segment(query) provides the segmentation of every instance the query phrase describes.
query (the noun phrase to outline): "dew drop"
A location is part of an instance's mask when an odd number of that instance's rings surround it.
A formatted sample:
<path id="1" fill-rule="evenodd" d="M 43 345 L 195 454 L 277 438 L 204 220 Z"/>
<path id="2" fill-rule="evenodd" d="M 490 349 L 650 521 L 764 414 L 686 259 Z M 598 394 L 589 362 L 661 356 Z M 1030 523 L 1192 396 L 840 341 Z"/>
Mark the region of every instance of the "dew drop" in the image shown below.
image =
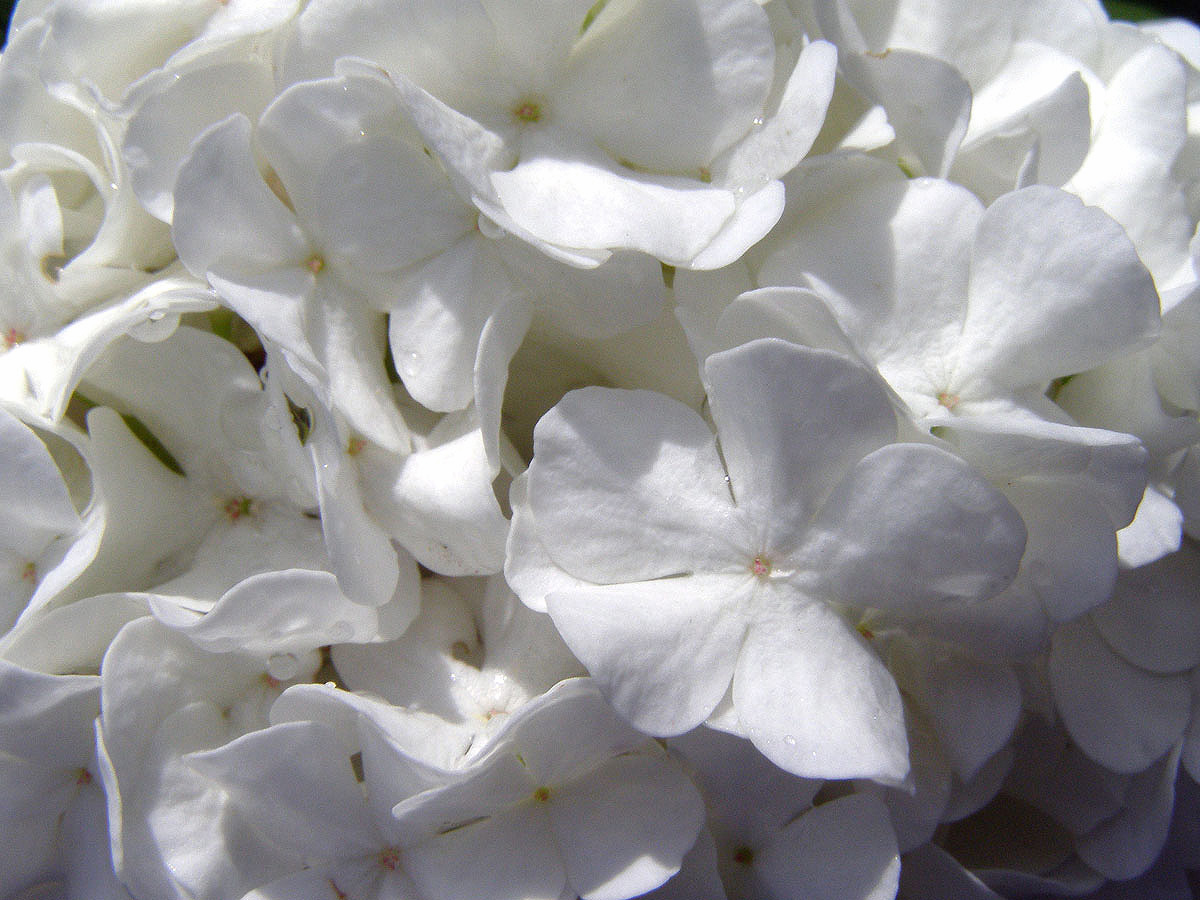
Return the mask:
<path id="1" fill-rule="evenodd" d="M 299 659 L 291 653 L 272 654 L 267 661 L 267 671 L 271 677 L 280 681 L 286 681 L 295 677 L 299 671 Z"/>
<path id="2" fill-rule="evenodd" d="M 785 735 L 783 739 L 786 746 L 792 747 L 796 746 L 798 742 L 796 737 L 792 735 Z"/>

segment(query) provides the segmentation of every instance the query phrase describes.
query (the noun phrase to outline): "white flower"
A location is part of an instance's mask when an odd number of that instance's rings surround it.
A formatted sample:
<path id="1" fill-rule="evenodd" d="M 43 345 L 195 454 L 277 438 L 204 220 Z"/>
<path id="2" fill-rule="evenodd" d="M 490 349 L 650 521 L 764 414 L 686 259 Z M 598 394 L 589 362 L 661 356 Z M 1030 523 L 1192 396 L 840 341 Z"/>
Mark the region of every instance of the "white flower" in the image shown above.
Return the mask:
<path id="1" fill-rule="evenodd" d="M 111 900 L 125 895 L 114 877 L 108 847 L 104 805 L 95 762 L 94 720 L 99 713 L 99 679 L 93 675 L 58 676 L 27 670 L 0 659 L 0 784 L 5 792 L 0 807 L 0 826 L 7 837 L 0 848 L 0 896 L 20 896 L 21 890 L 41 881 L 65 881 L 68 889 Z"/>
<path id="2" fill-rule="evenodd" d="M 680 734 L 718 712 L 723 726 L 747 736 L 774 762 L 800 775 L 901 780 L 909 770 L 902 712 L 894 681 L 854 626 L 866 608 L 934 607 L 948 599 L 988 597 L 1010 582 L 1024 549 L 1025 531 L 1014 509 L 958 459 L 928 445 L 896 444 L 896 414 L 874 374 L 841 356 L 765 339 L 709 358 L 704 375 L 720 443 L 697 414 L 673 401 L 649 393 L 588 389 L 570 394 L 538 424 L 526 498 L 514 491 L 515 513 L 506 575 L 526 604 L 546 607 L 564 638 L 624 716 L 641 729 L 661 735 Z M 718 709 L 730 690 L 732 714 Z"/>
<path id="3" fill-rule="evenodd" d="M 313 3 L 297 21 L 296 33 L 283 56 L 285 79 L 327 74 L 337 56 L 356 54 L 383 66 L 397 82 L 430 146 L 445 159 L 451 172 L 471 186 L 475 204 L 502 227 L 580 265 L 594 265 L 619 248 L 646 252 L 668 263 L 709 268 L 730 263 L 771 228 L 782 209 L 783 190 L 777 179 L 797 163 L 815 139 L 832 91 L 834 53 L 821 41 L 806 48 L 774 110 L 765 109 L 774 76 L 774 46 L 766 15 L 749 0 L 650 1 L 605 5 L 598 13 L 586 3 L 560 4 L 551 12 L 535 3 L 465 2 L 435 9 L 421 3 L 365 4 L 352 15 L 338 15 L 332 3 Z"/>
<path id="4" fill-rule="evenodd" d="M 901 862 L 885 805 L 871 794 L 851 794 L 814 806 L 813 801 L 823 784 L 791 776 L 771 764 L 747 742 L 705 727 L 668 741 L 668 749 L 684 758 L 705 798 L 716 848 L 716 858 L 729 900 L 788 900 L 798 897 L 831 900 L 891 900 L 896 893 Z"/>
<path id="5" fill-rule="evenodd" d="M 569 678 L 510 717 L 474 763 L 453 782 L 413 796 L 394 808 L 409 873 L 428 896 L 444 900 L 491 900 L 517 896 L 555 899 L 572 893 L 588 900 L 615 900 L 637 896 L 663 883 L 674 873 L 699 832 L 703 817 L 702 802 L 692 783 L 658 745 L 633 730 L 616 716 L 589 680 Z"/>
<path id="6" fill-rule="evenodd" d="M 1052 379 L 1078 373 L 1151 342 L 1159 328 L 1158 299 L 1152 279 L 1119 224 L 1064 192 L 1039 186 L 1008 194 L 985 209 L 972 194 L 957 186 L 932 179 L 902 180 L 891 176 L 867 182 L 810 211 L 804 206 L 765 246 L 757 277 L 763 285 L 813 286 L 823 296 L 855 348 L 872 362 L 918 417 L 928 419 L 985 412 L 1014 413 L 1064 421 L 1043 395 Z"/>

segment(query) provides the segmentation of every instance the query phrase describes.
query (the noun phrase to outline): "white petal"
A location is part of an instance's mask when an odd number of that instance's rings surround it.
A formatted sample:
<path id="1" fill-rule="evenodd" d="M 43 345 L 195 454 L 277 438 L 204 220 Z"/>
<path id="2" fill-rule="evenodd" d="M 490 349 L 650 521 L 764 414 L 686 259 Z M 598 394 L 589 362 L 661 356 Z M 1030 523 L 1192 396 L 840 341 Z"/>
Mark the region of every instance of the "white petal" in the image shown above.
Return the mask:
<path id="1" fill-rule="evenodd" d="M 752 193 L 741 197 L 733 213 L 708 245 L 687 264 L 688 268 L 699 270 L 711 270 L 726 267 L 738 261 L 746 251 L 767 235 L 778 221 L 785 208 L 785 188 L 781 181 L 771 181 Z"/>
<path id="2" fill-rule="evenodd" d="M 1078 170 L 1091 144 L 1091 120 L 1089 106 L 1089 82 L 1097 80 L 1089 73 L 1080 73 L 1078 59 L 1043 44 L 1024 42 L 1015 44 L 1006 65 L 976 95 L 970 124 L 952 173 L 956 180 L 970 185 L 990 201 L 1018 187 L 1019 169 L 1025 155 L 1034 147 L 1037 155 L 1037 182 L 1059 187 Z"/>
<path id="3" fill-rule="evenodd" d="M 528 497 L 542 543 L 553 560 L 573 576 L 601 583 L 637 581 L 695 571 L 708 571 L 742 555 L 728 547 L 737 540 L 735 514 L 711 431 L 697 414 L 672 399 L 650 392 L 589 388 L 569 393 L 536 427 L 534 460 L 529 470 Z"/>
<path id="4" fill-rule="evenodd" d="M 882 54 L 844 55 L 843 65 L 855 85 L 887 110 L 889 123 L 894 127 L 898 141 L 914 155 L 924 173 L 945 178 L 967 129 L 972 105 L 970 87 L 958 70 L 940 59 L 903 49 L 890 48 Z"/>
<path id="5" fill-rule="evenodd" d="M 99 680 L 93 676 L 61 676 L 40 674 L 0 660 L 0 753 L 29 760 L 40 766 L 70 768 L 87 764 L 91 757 L 94 738 L 92 723 L 99 713 Z"/>
<path id="6" fill-rule="evenodd" d="M 1179 756 L 1177 748 L 1146 771 L 1135 775 L 1124 798 L 1124 807 L 1120 813 L 1090 833 L 1076 839 L 1076 851 L 1084 861 L 1110 879 L 1126 880 L 1142 873 L 1150 867 L 1159 855 L 1168 836 L 1175 797 L 1175 787 Z"/>
<path id="7" fill-rule="evenodd" d="M 265 658 L 274 654 L 297 653 L 313 650 L 332 641 L 359 642 L 376 641 L 392 635 L 384 633 L 383 617 L 374 608 L 355 603 L 344 596 L 331 573 L 293 569 L 254 575 L 242 581 L 222 597 L 211 610 L 198 619 L 181 617 L 167 597 L 151 600 L 151 611 L 164 623 L 185 633 L 200 646 L 215 652 L 227 652 L 234 649 Z M 409 614 L 387 623 L 390 628 L 403 628 L 416 612 L 415 597 L 405 599 Z"/>
<path id="8" fill-rule="evenodd" d="M 728 349 L 756 339 L 774 336 L 794 344 L 833 351 L 843 356 L 858 360 L 858 353 L 838 324 L 821 296 L 805 288 L 769 287 L 743 292 L 721 314 L 713 330 L 722 349 Z"/>
<path id="9" fill-rule="evenodd" d="M 513 511 L 506 548 L 505 579 L 524 604 L 538 613 L 546 613 L 546 597 L 552 592 L 590 587 L 590 582 L 568 575 L 550 557 L 542 543 L 527 498 L 528 475 L 526 471 L 513 480 L 510 490 L 510 501 Z"/>
<path id="10" fill-rule="evenodd" d="M 71 535 L 79 530 L 82 523 L 68 492 L 64 478 L 44 443 L 35 432 L 6 410 L 0 409 L 0 454 L 6 463 L 0 469 L 0 505 L 5 537 L 0 538 L 0 546 L 17 553 L 39 555 L 46 545 L 60 535 Z"/>
<path id="11" fill-rule="evenodd" d="M 810 203 L 800 205 L 794 227 L 782 230 L 777 244 L 774 239 L 759 272 L 760 284 L 795 285 L 814 283 L 818 293 L 826 297 L 842 329 L 903 396 L 908 390 L 932 395 L 945 388 L 949 376 L 965 310 L 968 274 L 965 264 L 983 208 L 977 199 L 964 188 L 934 179 L 892 180 L 892 176 L 863 172 L 858 165 L 839 178 L 840 169 L 828 173 L 830 195 L 816 189 Z"/>
<path id="12" fill-rule="evenodd" d="M 368 70 L 293 86 L 279 96 L 263 115 L 257 136 L 296 208 L 329 263 L 372 271 L 397 269 L 442 251 L 474 226 L 474 211 L 456 195 L 448 178 L 422 145 L 419 133 L 405 120 L 395 87 L 380 72 Z"/>
<path id="13" fill-rule="evenodd" d="M 1049 673 L 1055 699 L 1069 733 L 1089 757 L 1117 772 L 1129 773 L 1142 771 L 1165 753 L 1182 735 L 1190 716 L 1192 699 L 1186 675 L 1156 675 L 1137 668 L 1117 655 L 1106 645 L 1089 620 L 1081 619 L 1059 629 L 1054 636 L 1049 659 Z"/>
<path id="14" fill-rule="evenodd" d="M 522 241 L 507 237 L 491 244 L 517 283 L 521 284 L 533 299 L 539 314 L 574 336 L 586 339 L 603 339 L 623 334 L 650 323 L 659 317 L 667 299 L 661 265 L 645 255 L 632 253 L 615 254 L 599 266 L 582 268 L 553 259 Z"/>
<path id="15" fill-rule="evenodd" d="M 395 452 L 403 452 L 408 446 L 408 429 L 396 405 L 395 394 L 384 365 L 387 341 L 385 318 L 337 280 L 335 273 L 330 273 L 330 278 L 317 280 L 314 290 L 303 298 L 303 315 L 306 331 L 306 346 L 311 347 L 323 369 L 324 381 L 313 386 L 316 391 L 327 389 L 331 403 L 361 435 Z"/>
<path id="16" fill-rule="evenodd" d="M 1117 544 L 1115 532 L 1103 509 L 1095 499 L 1067 484 L 1049 483 L 1033 477 L 1005 486 L 1005 494 L 1023 518 L 1028 534 L 1027 546 L 1018 577 L 1036 595 L 1052 622 L 1068 622 L 1105 602 L 1111 594 L 1117 575 Z"/>
<path id="17" fill-rule="evenodd" d="M 515 161 L 515 151 L 504 138 L 438 99 L 403 75 L 398 73 L 390 75 L 409 117 L 443 165 L 460 195 L 477 203 L 481 199 L 494 201 L 495 195 L 489 177 L 493 172 L 510 168 Z M 455 35 L 456 44 L 462 37 Z"/>
<path id="18" fill-rule="evenodd" d="M 506 900 L 518 896 L 527 900 L 559 900 L 568 881 L 552 830 L 543 812 L 526 805 L 502 811 L 483 821 L 464 825 L 431 837 L 417 845 L 405 848 L 402 863 L 424 896 L 446 900 Z"/>
<path id="19" fill-rule="evenodd" d="M 1177 552 L 1147 566 L 1122 572 L 1111 600 L 1093 612 L 1092 621 L 1106 641 L 1127 660 L 1151 672 L 1162 673 L 1182 672 L 1200 665 L 1200 599 L 1195 590 L 1200 583 L 1200 554 L 1192 544 L 1185 544 Z"/>
<path id="20" fill-rule="evenodd" d="M 197 139 L 181 167 L 175 189 L 172 236 L 181 259 L 193 273 L 203 278 L 210 270 L 261 271 L 288 264 L 301 265 L 308 255 L 308 244 L 290 212 L 266 185 L 258 170 L 250 146 L 251 125 L 244 115 L 237 114 L 208 129 Z"/>
<path id="21" fill-rule="evenodd" d="M 482 334 L 490 316 L 522 294 L 483 237 L 473 233 L 424 264 L 415 267 L 397 285 L 395 295 L 387 305 L 389 341 L 398 374 L 414 399 L 431 410 L 449 411 L 467 408 L 475 394 L 475 372 Z M 508 360 L 504 359 L 501 371 L 506 373 Z"/>
<path id="22" fill-rule="evenodd" d="M 1146 478 L 1146 452 L 1140 441 L 1131 435 L 1113 431 L 1013 418 L 991 418 L 981 417 L 946 419 L 934 429 L 937 436 L 949 440 L 978 471 L 994 483 L 1004 483 L 1025 478 L 1052 481 L 1069 490 L 1090 496 L 1102 505 L 1113 527 L 1121 527 L 1129 522 L 1141 500 Z"/>
<path id="23" fill-rule="evenodd" d="M 257 59 L 209 59 L 182 70 L 157 70 L 137 82 L 136 93 L 125 100 L 134 108 L 121 148 L 122 158 L 128 166 L 133 190 L 144 207 L 159 219 L 168 223 L 172 220 L 174 201 L 173 193 L 179 169 L 193 140 L 210 126 L 237 112 L 256 120 L 275 92 L 269 67 Z"/>
<path id="24" fill-rule="evenodd" d="M 756 341 L 709 357 L 704 366 L 704 380 L 737 507 L 748 512 L 769 531 L 764 540 L 768 549 L 787 545 L 854 461 L 896 437 L 896 416 L 875 373 L 833 353 L 801 347 L 773 339 Z"/>
<path id="25" fill-rule="evenodd" d="M 282 50 L 280 79 L 285 85 L 330 75 L 340 57 L 356 57 L 373 62 L 406 79 L 412 79 L 439 96 L 448 96 L 454 104 L 477 96 L 486 76 L 496 72 L 495 45 L 497 32 L 482 4 L 473 0 L 408 0 L 402 3 L 382 3 L 366 0 L 350 3 L 336 1 L 307 4 Z"/>
<path id="26" fill-rule="evenodd" d="M 165 337 L 159 329 L 175 327 L 182 313 L 210 311 L 217 306 L 216 294 L 190 276 L 168 276 L 150 284 L 133 294 L 95 308 L 59 330 L 51 340 L 30 340 L 0 355 L 0 381 L 6 396 L 20 399 L 41 415 L 57 421 L 64 415 L 71 396 L 87 370 L 117 338 L 150 326 L 158 337 Z"/>
<path id="27" fill-rule="evenodd" d="M 277 843 L 306 860 L 323 860 L 368 853 L 380 847 L 381 839 L 369 820 L 363 795 L 355 779 L 350 760 L 328 726 L 311 721 L 275 725 L 247 734 L 214 750 L 189 754 L 186 762 L 230 790 L 240 811 Z"/>
<path id="28" fill-rule="evenodd" d="M 398 461 L 372 450 L 365 451 L 361 469 L 367 507 L 386 532 L 410 551 L 420 563 L 443 575 L 492 574 L 503 568 L 507 524 L 492 488 L 493 475 L 484 451 L 483 439 L 476 428 L 443 443 L 411 454 Z"/>
<path id="29" fill-rule="evenodd" d="M 764 179 L 779 178 L 791 171 L 808 152 L 820 129 L 833 92 L 837 59 L 836 47 L 824 41 L 815 41 L 804 47 L 785 86 L 776 111 L 734 146 L 713 168 L 713 177 L 721 183 L 754 184 Z"/>
<path id="30" fill-rule="evenodd" d="M 1000 895 L 991 890 L 945 850 L 932 842 L 905 855 L 900 881 L 904 897 L 953 897 L 959 900 L 1001 900 Z"/>
<path id="31" fill-rule="evenodd" d="M 795 597 L 777 598 L 779 609 L 759 609 L 738 659 L 733 684 L 733 701 L 737 716 L 751 741 L 773 762 L 798 776 L 822 778 L 870 778 L 887 783 L 900 782 L 910 771 L 901 699 L 894 680 L 863 640 L 825 604 Z"/>
<path id="32" fill-rule="evenodd" d="M 636 727 L 650 734 L 669 735 L 685 732 L 705 720 L 726 692 L 745 630 L 744 609 L 754 585 L 746 575 L 708 575 L 550 593 L 547 602 L 550 615 L 566 643 L 585 666 L 618 712 Z"/>
<path id="33" fill-rule="evenodd" d="M 989 207 L 980 222 L 972 254 L 968 312 L 963 331 L 961 365 L 994 382 L 1011 387 L 1043 384 L 1054 378 L 1092 368 L 1119 352 L 1130 350 L 1157 334 L 1159 303 L 1152 279 L 1120 226 L 1100 210 L 1086 207 L 1068 193 L 1037 185 L 1006 195 Z"/>
<path id="34" fill-rule="evenodd" d="M 862 459 L 835 488 L 815 518 L 800 557 L 827 582 L 837 598 L 860 606 L 897 607 L 937 600 L 984 598 L 998 593 L 1015 577 L 1025 546 L 1026 531 L 1019 514 L 1006 499 L 958 457 L 924 444 L 891 444 Z"/>
<path id="35" fill-rule="evenodd" d="M 341 588 L 350 599 L 371 606 L 380 606 L 390 600 L 401 579 L 402 562 L 388 537 L 367 513 L 364 507 L 359 479 L 352 462 L 345 452 L 331 413 L 316 409 L 317 420 L 310 438 L 311 450 L 316 468 L 322 527 L 333 568 Z"/>
<path id="36" fill-rule="evenodd" d="M 1132 569 L 1148 565 L 1180 549 L 1182 537 L 1183 514 L 1178 506 L 1162 493 L 1155 485 L 1151 484 L 1146 489 L 1134 519 L 1117 533 L 1119 561 L 1122 567 Z"/>
<path id="37" fill-rule="evenodd" d="M 569 882 L 584 900 L 624 900 L 657 887 L 678 871 L 684 855 L 695 841 L 704 818 L 703 802 L 691 781 L 668 758 L 636 755 L 623 755 L 604 762 L 573 783 L 552 787 L 547 807 L 565 862 Z"/>
<path id="38" fill-rule="evenodd" d="M 1017 679 L 1010 666 L 1000 661 L 975 658 L 955 653 L 921 653 L 922 707 L 930 717 L 942 746 L 960 779 L 966 781 L 974 777 L 987 760 L 1004 747 L 1011 737 L 1021 710 L 1021 692 Z"/>
<path id="39" fill-rule="evenodd" d="M 803 897 L 807 900 L 892 900 L 896 894 L 900 872 L 900 859 L 887 810 L 879 799 L 867 794 L 853 794 L 815 807 L 785 828 L 754 856 L 753 865 L 762 879 L 770 885 L 775 897 Z"/>
<path id="40" fill-rule="evenodd" d="M 474 371 L 474 385 L 476 409 L 485 450 L 492 472 L 497 473 L 502 465 L 502 411 L 508 380 L 509 365 L 529 330 L 532 317 L 532 308 L 523 296 L 515 295 L 507 298 L 489 317 L 481 333 Z"/>
<path id="41" fill-rule="evenodd" d="M 1107 87 L 1105 108 L 1087 158 L 1067 186 L 1086 202 L 1101 207 L 1125 228 L 1161 287 L 1166 287 L 1188 255 L 1187 247 L 1195 228 L 1177 178 L 1171 169 L 1187 133 L 1185 99 L 1187 76 L 1185 64 L 1168 48 L 1153 43 L 1134 54 L 1114 74 Z"/>
<path id="42" fill-rule="evenodd" d="M 114 410 L 98 406 L 88 414 L 88 431 L 92 438 L 91 463 L 94 481 L 105 508 L 104 529 L 97 554 L 72 588 L 83 597 L 146 584 L 159 563 L 173 554 L 196 545 L 218 515 L 208 491 L 169 470 L 144 447 Z"/>
<path id="43" fill-rule="evenodd" d="M 120 629 L 130 621 L 147 616 L 149 611 L 146 595 L 120 593 L 94 595 L 57 608 L 49 609 L 28 617 L 0 640 L 0 655 L 10 663 L 37 671 L 49 673 L 70 672 L 98 672 L 103 655 Z"/>
<path id="44" fill-rule="evenodd" d="M 684 857 L 680 871 L 659 888 L 644 895 L 644 900 L 727 900 L 727 896 L 719 874 L 716 847 L 712 836 L 708 828 L 703 828 L 695 844 Z"/>
<path id="45" fill-rule="evenodd" d="M 730 191 L 710 187 L 699 181 L 673 176 L 646 175 L 620 167 L 579 139 L 541 128 L 525 139 L 521 162 L 511 171 L 494 173 L 491 180 L 501 205 L 517 224 L 538 238 L 554 244 L 587 250 L 625 249 L 642 251 L 671 264 L 687 264 L 709 244 L 734 211 L 734 197 Z"/>
<path id="46" fill-rule="evenodd" d="M 655 171 L 684 173 L 697 170 L 747 132 L 754 117 L 761 113 L 774 75 L 774 47 L 767 18 L 756 4 L 742 0 L 721 3 L 714 0 L 652 0 L 634 6 L 604 8 L 572 51 L 568 71 L 553 93 L 554 111 L 572 127 L 588 133 L 612 156 Z"/>

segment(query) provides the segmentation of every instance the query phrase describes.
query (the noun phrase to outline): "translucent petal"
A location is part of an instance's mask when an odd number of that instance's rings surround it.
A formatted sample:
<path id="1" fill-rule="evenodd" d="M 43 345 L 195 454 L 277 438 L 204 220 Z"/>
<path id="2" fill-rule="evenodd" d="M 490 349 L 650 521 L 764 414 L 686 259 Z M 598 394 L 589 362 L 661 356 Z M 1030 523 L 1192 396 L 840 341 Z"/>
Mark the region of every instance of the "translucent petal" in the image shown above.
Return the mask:
<path id="1" fill-rule="evenodd" d="M 796 775 L 818 778 L 872 778 L 889 784 L 901 781 L 910 771 L 902 705 L 896 684 L 875 654 L 855 632 L 823 602 L 778 598 L 773 608 L 759 607 L 739 656 L 733 682 L 733 701 L 738 718 L 752 742 L 773 762 Z"/>

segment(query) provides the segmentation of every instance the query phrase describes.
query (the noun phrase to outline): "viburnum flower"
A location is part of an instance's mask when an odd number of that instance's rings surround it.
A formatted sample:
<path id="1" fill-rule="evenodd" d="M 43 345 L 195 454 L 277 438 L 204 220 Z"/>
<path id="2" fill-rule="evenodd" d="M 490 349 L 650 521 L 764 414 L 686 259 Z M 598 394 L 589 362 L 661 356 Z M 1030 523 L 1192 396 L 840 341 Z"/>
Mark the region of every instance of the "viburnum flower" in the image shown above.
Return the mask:
<path id="1" fill-rule="evenodd" d="M 447 160 L 450 171 L 471 186 L 473 200 L 490 219 L 555 255 L 592 266 L 619 249 L 644 251 L 668 263 L 709 268 L 731 263 L 773 226 L 782 209 L 783 191 L 778 179 L 807 153 L 821 126 L 832 91 L 836 56 L 827 42 L 807 43 L 787 78 L 776 84 L 775 47 L 768 16 L 750 0 L 648 1 L 622 4 L 562 3 L 550 10 L 539 4 L 470 0 L 447 7 L 413 3 L 363 3 L 347 16 L 335 2 L 313 2 L 303 12 L 281 54 L 281 76 L 287 82 L 328 75 L 339 56 L 360 56 L 384 68 L 396 81 L 430 146 Z"/>
<path id="2" fill-rule="evenodd" d="M 986 413 L 1029 416 L 1054 422 L 1069 421 L 1044 395 L 1052 380 L 1084 371 L 1149 343 L 1159 332 L 1159 302 L 1153 281 L 1122 227 L 1101 211 L 1060 190 L 1037 185 L 1007 194 L 986 208 L 966 189 L 935 179 L 906 180 L 881 169 L 856 185 L 839 184 L 831 197 L 815 192 L 757 252 L 763 254 L 755 272 L 762 285 L 810 286 L 820 293 L 855 349 L 874 364 L 917 417 L 925 420 Z"/>
<path id="3" fill-rule="evenodd" d="M 1059 629 L 1054 638 L 1047 663 L 1048 676 L 1063 724 L 1081 751 L 1115 773 L 1142 772 L 1183 739 L 1183 762 L 1195 776 L 1200 770 L 1196 699 L 1200 685 L 1200 600 L 1194 588 L 1200 575 L 1200 551 L 1190 542 L 1173 554 L 1150 565 L 1122 573 L 1111 600 L 1088 615 Z"/>
<path id="4" fill-rule="evenodd" d="M 613 712 L 590 679 L 566 679 L 513 714 L 456 780 L 402 800 L 393 810 L 410 874 L 427 895 L 444 900 L 520 897 L 555 898 L 575 894 L 587 900 L 615 900 L 637 896 L 663 883 L 678 870 L 682 857 L 694 843 L 703 818 L 702 801 L 693 784 L 658 744 L 633 730 Z M 506 880 L 495 877 L 501 866 L 506 866 Z"/>
<path id="5" fill-rule="evenodd" d="M 848 794 L 814 804 L 823 782 L 792 776 L 770 763 L 746 741 L 703 726 L 669 741 L 668 748 L 683 759 L 705 797 L 709 825 L 715 844 L 715 861 L 725 892 L 694 899 L 713 900 L 723 895 L 733 900 L 788 900 L 795 897 L 847 900 L 891 900 L 896 894 L 900 860 L 886 806 L 870 793 Z M 663 894 L 662 899 L 684 898 L 685 894 Z"/>
<path id="6" fill-rule="evenodd" d="M 4 592 L 0 605 L 0 630 L 7 631 L 32 603 L 41 606 L 78 575 L 94 555 L 102 524 L 93 516 L 81 517 L 73 502 L 69 486 L 47 448 L 35 431 L 0 407 L 0 452 L 6 460 L 19 461 L 19 467 L 5 468 L 0 475 L 0 526 L 4 530 L 0 542 L 0 589 Z"/>
<path id="7" fill-rule="evenodd" d="M 113 873 L 108 847 L 104 802 L 94 761 L 94 721 L 99 712 L 99 679 L 93 675 L 62 676 L 30 671 L 0 659 L 0 781 L 6 789 L 0 807 L 0 825 L 7 836 L 0 851 L 0 895 L 23 896 L 20 890 L 32 881 L 63 882 L 68 891 L 111 900 L 125 896 Z"/>
<path id="8" fill-rule="evenodd" d="M 228 787 L 237 809 L 280 846 L 295 854 L 306 868 L 246 895 L 255 900 L 287 896 L 296 891 L 335 891 L 365 898 L 409 897 L 430 900 L 585 897 L 589 900 L 621 900 L 657 887 L 675 871 L 701 826 L 702 804 L 695 787 L 663 749 L 622 722 L 587 679 L 569 679 L 524 705 L 461 770 L 437 772 L 398 748 L 384 723 L 357 718 L 362 787 L 354 781 L 344 734 L 316 721 L 285 721 L 189 759 L 190 764 Z M 441 781 L 423 790 L 405 790 L 428 776 Z M 359 702 L 345 695 L 346 706 Z"/>
<path id="9" fill-rule="evenodd" d="M 186 754 L 220 747 L 246 733 L 267 727 L 267 711 L 289 682 L 270 675 L 267 658 L 242 652 L 214 653 L 203 650 L 182 633 L 146 616 L 124 626 L 108 648 L 101 669 L 101 714 L 98 731 L 101 773 L 108 802 L 114 867 L 134 897 L 189 898 L 236 898 L 254 885 L 286 872 L 290 857 L 252 831 L 222 786 L 187 764 Z M 309 653 L 295 665 L 292 678 L 309 681 L 319 665 L 319 654 Z"/>
<path id="10" fill-rule="evenodd" d="M 856 628 L 867 608 L 904 608 L 993 595 L 1012 579 L 1024 550 L 1025 530 L 1015 509 L 959 459 L 930 445 L 897 443 L 897 415 L 876 374 L 842 356 L 766 339 L 709 357 L 703 373 L 717 435 L 696 412 L 657 394 L 589 388 L 569 394 L 536 426 L 534 462 L 514 490 L 514 518 L 506 575 L 524 603 L 547 610 L 564 638 L 617 708 L 637 727 L 657 735 L 679 734 L 714 716 L 721 727 L 748 737 L 772 761 L 798 775 L 902 781 L 910 768 L 899 692 L 883 664 Z"/>

